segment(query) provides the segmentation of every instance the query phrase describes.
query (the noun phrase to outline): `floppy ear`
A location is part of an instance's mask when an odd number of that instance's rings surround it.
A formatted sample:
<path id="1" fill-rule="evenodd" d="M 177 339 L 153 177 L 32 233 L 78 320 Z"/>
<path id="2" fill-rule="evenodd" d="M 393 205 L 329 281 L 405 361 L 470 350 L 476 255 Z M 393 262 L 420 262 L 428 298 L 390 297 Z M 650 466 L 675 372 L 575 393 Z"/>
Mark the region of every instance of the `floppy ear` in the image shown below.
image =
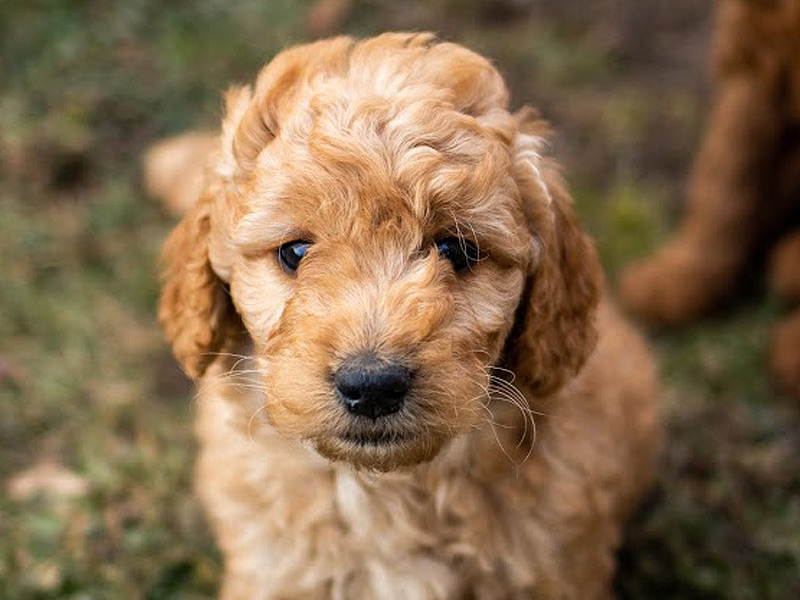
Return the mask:
<path id="1" fill-rule="evenodd" d="M 187 374 L 193 378 L 199 378 L 216 358 L 216 353 L 223 349 L 241 327 L 226 286 L 213 270 L 209 256 L 210 215 L 212 204 L 210 197 L 201 197 L 170 235 L 165 244 L 162 257 L 164 265 L 163 276 L 164 281 L 158 311 L 159 320 L 178 360 Z"/>
<path id="2" fill-rule="evenodd" d="M 225 114 L 221 136 L 216 137 L 216 149 L 206 140 L 208 148 L 207 169 L 202 178 L 204 189 L 196 189 L 195 194 L 199 196 L 166 241 L 162 252 L 163 282 L 158 311 L 159 321 L 178 361 L 190 377 L 199 378 L 217 357 L 217 353 L 234 345 L 244 336 L 244 327 L 230 297 L 227 284 L 218 274 L 229 277 L 232 260 L 230 233 L 237 211 L 235 203 L 229 201 L 237 177 L 242 177 L 234 148 L 236 137 L 255 138 L 263 126 L 250 123 L 254 117 L 243 118 L 253 111 L 249 86 L 231 87 L 225 95 Z M 188 185 L 187 175 L 200 168 L 191 161 L 184 161 L 189 171 L 171 167 L 167 174 L 184 185 Z M 150 189 L 158 195 L 159 189 Z M 159 166 L 152 164 L 151 171 Z"/>
<path id="3" fill-rule="evenodd" d="M 525 293 L 517 312 L 517 318 L 507 355 L 515 373 L 539 395 L 551 394 L 578 372 L 596 345 L 595 312 L 599 301 L 602 284 L 602 272 L 593 243 L 579 226 L 569 197 L 555 167 L 540 156 L 538 150 L 547 132 L 547 126 L 530 113 L 523 113 L 520 119 L 529 133 L 518 133 L 514 148 L 517 180 L 522 196 L 523 206 L 537 251 L 531 261 Z"/>

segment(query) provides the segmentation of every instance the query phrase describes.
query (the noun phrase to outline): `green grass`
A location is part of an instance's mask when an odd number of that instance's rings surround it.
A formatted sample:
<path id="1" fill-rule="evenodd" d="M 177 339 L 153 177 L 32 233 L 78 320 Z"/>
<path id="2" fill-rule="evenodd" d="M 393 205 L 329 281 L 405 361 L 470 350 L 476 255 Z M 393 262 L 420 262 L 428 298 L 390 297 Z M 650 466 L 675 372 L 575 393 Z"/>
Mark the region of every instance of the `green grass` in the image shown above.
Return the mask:
<path id="1" fill-rule="evenodd" d="M 158 249 L 172 222 L 141 190 L 138 160 L 147 143 L 184 128 L 215 125 L 220 113 L 220 91 L 230 82 L 251 80 L 259 66 L 283 46 L 304 39 L 303 18 L 309 2 L 249 0 L 174 3 L 151 0 L 105 3 L 89 0 L 7 0 L 0 4 L 0 245 L 3 274 L 0 297 L 0 596 L 11 599 L 203 599 L 215 593 L 222 564 L 191 489 L 194 450 L 191 388 L 173 364 L 155 321 Z M 663 402 L 669 433 L 656 496 L 631 527 L 622 557 L 621 593 L 628 598 L 689 598 L 782 599 L 800 596 L 800 430 L 798 412 L 774 393 L 765 375 L 764 355 L 769 329 L 781 311 L 768 302 L 756 302 L 722 318 L 652 339 L 662 362 Z M 608 42 L 609 22 L 597 23 L 554 2 L 544 2 L 534 15 L 501 16 L 484 2 L 362 0 L 340 29 L 364 35 L 387 28 L 436 29 L 489 55 L 510 80 L 516 101 L 540 105 L 561 131 L 553 143 L 575 192 L 576 202 L 611 275 L 666 237 L 703 116 L 703 100 L 692 83 L 704 65 L 667 65 L 672 79 L 660 81 L 656 65 L 635 62 L 638 48 Z M 41 461 L 56 462 L 87 485 L 82 495 L 14 494 L 11 483 Z"/>

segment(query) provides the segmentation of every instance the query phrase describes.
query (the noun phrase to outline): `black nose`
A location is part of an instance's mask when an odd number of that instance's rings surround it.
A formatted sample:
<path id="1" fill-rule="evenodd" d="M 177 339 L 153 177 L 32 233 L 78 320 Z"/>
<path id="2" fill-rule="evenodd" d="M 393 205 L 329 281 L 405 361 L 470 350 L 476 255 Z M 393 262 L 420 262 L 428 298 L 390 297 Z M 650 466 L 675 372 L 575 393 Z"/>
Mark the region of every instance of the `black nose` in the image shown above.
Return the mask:
<path id="1" fill-rule="evenodd" d="M 374 420 L 380 417 L 395 413 L 402 407 L 405 396 L 411 384 L 411 371 L 401 364 L 383 361 L 373 356 L 362 356 L 344 362 L 336 372 L 334 380 L 339 399 L 351 413 L 368 417 Z"/>

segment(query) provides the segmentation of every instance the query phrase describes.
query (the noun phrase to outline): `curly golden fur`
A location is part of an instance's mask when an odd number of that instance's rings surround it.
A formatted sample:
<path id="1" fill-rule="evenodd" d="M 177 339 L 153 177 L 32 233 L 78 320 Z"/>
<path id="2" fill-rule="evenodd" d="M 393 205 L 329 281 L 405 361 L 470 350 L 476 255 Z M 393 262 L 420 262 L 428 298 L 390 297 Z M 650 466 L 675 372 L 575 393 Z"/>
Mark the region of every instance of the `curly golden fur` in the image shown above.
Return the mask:
<path id="1" fill-rule="evenodd" d="M 688 213 L 676 237 L 652 257 L 631 267 L 621 278 L 621 299 L 630 310 L 654 323 L 677 325 L 696 319 L 734 297 L 772 251 L 771 281 L 775 289 L 792 301 L 800 300 L 800 243 L 796 233 L 781 243 L 777 241 L 800 224 L 800 0 L 722 0 L 719 6 L 715 47 L 716 98 L 702 148 L 695 162 L 689 193 Z M 785 388 L 800 397 L 800 311 L 778 326 L 772 349 L 772 365 L 778 380 Z"/>
<path id="2" fill-rule="evenodd" d="M 226 94 L 226 115 L 197 200 L 167 241 L 160 320 L 185 371 L 199 380 L 198 431 L 201 443 L 197 485 L 225 556 L 224 599 L 397 599 L 608 598 L 621 523 L 651 480 L 658 436 L 652 359 L 642 341 L 601 297 L 601 272 L 593 245 L 580 228 L 554 164 L 542 154 L 548 129 L 530 108 L 511 115 L 504 81 L 487 60 L 455 44 L 438 42 L 432 35 L 397 33 L 358 42 L 342 37 L 288 49 L 263 68 L 254 87 L 233 88 Z M 352 416 L 338 402 L 331 377 L 347 357 L 366 350 L 406 365 L 415 374 L 402 411 L 379 419 Z M 460 273 L 436 249 L 441 238 L 457 238 L 479 247 L 479 260 Z M 280 266 L 276 252 L 286 241 L 313 241 L 295 274 Z M 175 164 L 185 164 L 189 183 L 197 166 L 166 158 L 147 160 L 150 181 L 177 176 Z M 211 137 L 172 140 L 181 157 Z"/>

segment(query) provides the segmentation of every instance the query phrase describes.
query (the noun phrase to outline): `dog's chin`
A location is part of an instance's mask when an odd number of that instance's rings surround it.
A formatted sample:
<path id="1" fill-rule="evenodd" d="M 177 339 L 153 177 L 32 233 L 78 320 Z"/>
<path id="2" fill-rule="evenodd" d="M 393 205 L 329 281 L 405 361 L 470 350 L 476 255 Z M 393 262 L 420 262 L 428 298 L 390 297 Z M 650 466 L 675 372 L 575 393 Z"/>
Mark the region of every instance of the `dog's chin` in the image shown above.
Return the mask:
<path id="1" fill-rule="evenodd" d="M 346 433 L 315 440 L 314 445 L 318 453 L 329 460 L 348 463 L 358 469 L 386 472 L 408 468 L 432 460 L 444 446 L 446 439 L 431 438 L 430 433 L 424 437 L 384 433 L 369 435 L 361 433 Z"/>

